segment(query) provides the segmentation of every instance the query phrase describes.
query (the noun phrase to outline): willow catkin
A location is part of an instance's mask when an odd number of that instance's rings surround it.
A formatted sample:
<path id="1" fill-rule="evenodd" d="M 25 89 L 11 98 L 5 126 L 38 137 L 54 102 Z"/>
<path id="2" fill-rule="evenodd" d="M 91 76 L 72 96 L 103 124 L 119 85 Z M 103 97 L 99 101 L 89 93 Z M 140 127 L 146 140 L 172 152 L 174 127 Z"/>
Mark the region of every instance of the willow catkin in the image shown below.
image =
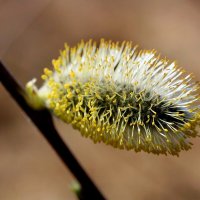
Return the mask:
<path id="1" fill-rule="evenodd" d="M 170 63 L 167 59 L 162 59 L 156 54 L 155 50 L 137 50 L 130 42 L 116 43 L 101 40 L 99 45 L 92 41 L 85 42 L 81 41 L 76 47 L 70 48 L 67 44 L 57 60 L 53 60 L 54 69 L 52 70 L 45 68 L 42 77 L 45 81 L 41 88 L 37 89 L 33 80 L 27 84 L 27 91 L 36 93 L 44 103 L 46 107 L 52 111 L 56 116 L 64 121 L 73 125 L 73 127 L 79 130 L 83 136 L 91 138 L 95 142 L 103 142 L 121 149 L 133 149 L 137 152 L 142 150 L 149 153 L 178 155 L 181 150 L 187 150 L 192 146 L 188 139 L 197 135 L 195 128 L 199 121 L 199 85 L 193 81 L 191 75 L 186 75 L 182 69 L 178 68 L 175 62 Z"/>

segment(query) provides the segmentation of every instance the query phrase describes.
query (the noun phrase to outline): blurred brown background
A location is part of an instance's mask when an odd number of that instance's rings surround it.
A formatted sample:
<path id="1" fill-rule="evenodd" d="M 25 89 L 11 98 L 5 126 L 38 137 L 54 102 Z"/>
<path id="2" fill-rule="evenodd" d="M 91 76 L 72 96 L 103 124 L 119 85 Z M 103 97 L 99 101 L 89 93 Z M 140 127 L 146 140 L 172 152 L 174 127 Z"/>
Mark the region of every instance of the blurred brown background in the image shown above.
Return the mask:
<path id="1" fill-rule="evenodd" d="M 154 48 L 172 60 L 177 60 L 179 65 L 196 74 L 196 79 L 200 80 L 199 58 L 200 46 L 200 2 L 196 0 L 92 0 L 33 0 L 0 0 L 0 57 L 7 66 L 22 84 L 35 77 L 39 79 L 43 67 L 50 66 L 52 58 L 56 58 L 65 41 L 72 45 L 83 39 L 98 39 L 102 37 L 114 40 L 131 40 L 142 48 L 150 49 Z M 195 138 L 193 149 L 187 152 L 182 152 L 179 158 L 170 156 L 158 156 L 117 150 L 103 144 L 94 144 L 88 139 L 82 138 L 78 131 L 73 130 L 70 126 L 56 120 L 56 125 L 65 140 L 89 174 L 109 200 L 133 199 L 142 200 L 161 200 L 174 199 L 193 200 L 200 199 L 200 140 Z M 1 106 L 0 115 L 0 199 L 5 200 L 59 200 L 76 200 L 75 195 L 69 190 L 69 185 L 73 180 L 72 176 L 59 159 L 49 145 L 29 121 L 16 104 L 0 84 L 0 102 Z"/>

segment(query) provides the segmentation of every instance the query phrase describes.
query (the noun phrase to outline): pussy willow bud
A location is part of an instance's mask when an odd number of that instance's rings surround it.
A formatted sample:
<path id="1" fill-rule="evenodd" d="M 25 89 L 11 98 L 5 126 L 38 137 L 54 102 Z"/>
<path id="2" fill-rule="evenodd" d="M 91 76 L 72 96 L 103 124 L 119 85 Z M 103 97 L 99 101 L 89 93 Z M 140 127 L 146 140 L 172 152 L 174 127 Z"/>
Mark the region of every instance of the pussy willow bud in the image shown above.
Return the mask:
<path id="1" fill-rule="evenodd" d="M 44 84 L 40 89 L 36 89 L 34 82 L 29 83 L 27 89 L 37 94 L 43 101 L 45 106 L 53 112 L 56 116 L 64 121 L 73 125 L 73 127 L 79 130 L 83 136 L 91 138 L 95 142 L 103 142 L 121 149 L 133 149 L 137 152 L 142 150 L 149 153 L 178 155 L 181 150 L 188 150 L 191 146 L 189 138 L 197 136 L 196 126 L 199 122 L 200 117 L 199 113 L 199 85 L 193 80 L 191 75 L 187 75 L 182 69 L 177 67 L 176 63 L 161 58 L 156 54 L 155 50 L 138 50 L 129 42 L 117 43 L 101 40 L 99 46 L 91 40 L 87 42 L 81 41 L 76 47 L 70 48 L 67 44 L 58 59 L 52 61 L 54 68 L 52 70 L 45 68 L 42 77 Z"/>

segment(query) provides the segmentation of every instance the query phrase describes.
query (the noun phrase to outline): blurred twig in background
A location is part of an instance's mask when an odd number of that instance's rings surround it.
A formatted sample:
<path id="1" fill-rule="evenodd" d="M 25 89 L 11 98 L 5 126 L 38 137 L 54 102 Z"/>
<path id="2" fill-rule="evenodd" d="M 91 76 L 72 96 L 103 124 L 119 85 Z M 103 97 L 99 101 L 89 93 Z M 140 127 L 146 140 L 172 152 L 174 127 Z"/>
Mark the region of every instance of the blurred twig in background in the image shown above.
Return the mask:
<path id="1" fill-rule="evenodd" d="M 27 103 L 25 99 L 25 92 L 7 70 L 4 65 L 0 61 L 0 80 L 5 88 L 10 93 L 13 98 L 28 116 L 32 121 L 36 127 L 40 130 L 42 134 L 50 144 L 64 163 L 70 170 L 75 177 L 76 177 L 79 182 L 81 186 L 81 190 L 79 195 L 79 199 L 90 199 L 101 200 L 105 199 L 101 193 L 86 173 L 80 165 L 69 149 L 63 141 L 54 126 L 53 121 L 51 115 L 47 109 L 37 110 L 30 107 Z"/>

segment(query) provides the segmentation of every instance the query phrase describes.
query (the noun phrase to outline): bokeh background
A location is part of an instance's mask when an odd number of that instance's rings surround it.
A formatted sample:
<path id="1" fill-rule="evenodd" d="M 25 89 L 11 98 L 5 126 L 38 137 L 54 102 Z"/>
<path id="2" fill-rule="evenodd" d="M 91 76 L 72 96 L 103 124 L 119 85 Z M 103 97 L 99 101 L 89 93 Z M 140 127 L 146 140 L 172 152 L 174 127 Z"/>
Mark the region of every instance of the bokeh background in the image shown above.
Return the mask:
<path id="1" fill-rule="evenodd" d="M 200 2 L 195 0 L 83 0 L 0 0 L 0 57 L 13 74 L 23 85 L 29 80 L 36 76 L 39 80 L 43 68 L 51 65 L 52 58 L 56 58 L 63 47 L 64 42 L 74 45 L 82 39 L 86 40 L 92 38 L 97 40 L 103 37 L 117 41 L 130 40 L 146 49 L 156 49 L 164 56 L 177 61 L 180 66 L 195 74 L 196 80 L 200 80 Z M 104 194 L 110 200 L 130 200 L 134 199 L 141 200 L 165 200 L 169 199 L 184 200 L 200 200 L 200 139 L 193 139 L 194 146 L 191 151 L 181 153 L 180 158 L 169 156 L 158 156 L 118 150 L 103 144 L 94 144 L 88 139 L 82 138 L 78 131 L 73 130 L 71 126 L 63 123 L 55 119 L 56 126 L 71 149 L 92 178 Z M 76 200 L 75 195 L 70 191 L 69 186 L 74 179 L 70 172 L 66 169 L 49 145 L 0 84 L 0 199 L 5 200 L 59 200 Z"/>

